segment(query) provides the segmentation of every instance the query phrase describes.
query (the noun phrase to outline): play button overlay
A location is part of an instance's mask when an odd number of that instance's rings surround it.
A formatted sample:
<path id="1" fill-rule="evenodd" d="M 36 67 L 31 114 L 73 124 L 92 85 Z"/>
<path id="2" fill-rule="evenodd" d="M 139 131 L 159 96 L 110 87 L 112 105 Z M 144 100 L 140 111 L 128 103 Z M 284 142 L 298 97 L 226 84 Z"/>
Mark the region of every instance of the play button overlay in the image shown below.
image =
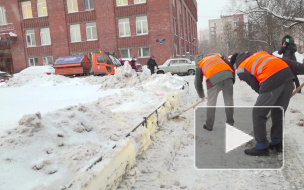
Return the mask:
<path id="1" fill-rule="evenodd" d="M 271 113 L 278 113 L 278 111 L 282 111 L 282 116 L 284 112 L 280 107 L 222 107 L 208 107 L 196 107 L 194 114 L 194 123 L 195 127 L 194 144 L 195 156 L 194 163 L 194 167 L 201 170 L 238 169 L 273 169 L 277 170 L 283 168 L 284 150 L 282 154 L 271 150 L 269 156 L 249 156 L 244 153 L 244 149 L 251 149 L 255 146 L 256 142 L 254 138 L 252 115 L 253 109 L 271 109 Z M 206 124 L 207 112 L 215 108 L 215 116 L 212 131 L 209 131 L 203 128 L 203 125 Z M 268 119 L 266 123 L 266 132 L 268 141 L 271 142 L 271 135 L 272 119 Z M 234 122 L 233 126 L 226 124 L 226 113 L 228 114 L 233 113 Z M 282 123 L 284 121 L 282 117 Z"/>
<path id="2" fill-rule="evenodd" d="M 253 137 L 232 126 L 228 124 L 226 124 L 226 136 L 225 146 L 226 144 L 225 152 L 227 153 L 244 144 L 245 143 L 249 142 L 249 141 L 253 140 Z"/>

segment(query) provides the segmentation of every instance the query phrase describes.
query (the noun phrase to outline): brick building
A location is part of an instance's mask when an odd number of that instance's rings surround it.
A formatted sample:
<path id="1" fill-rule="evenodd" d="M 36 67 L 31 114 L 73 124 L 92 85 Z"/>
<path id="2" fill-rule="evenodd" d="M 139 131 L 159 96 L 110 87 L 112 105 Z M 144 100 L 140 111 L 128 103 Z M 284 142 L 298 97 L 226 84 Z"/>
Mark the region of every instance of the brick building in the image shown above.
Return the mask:
<path id="1" fill-rule="evenodd" d="M 162 64 L 167 59 L 171 57 L 194 56 L 197 52 L 197 5 L 196 0 L 78 0 L 0 0 L 0 70 L 7 70 L 13 72 L 17 72 L 29 66 L 52 64 L 58 57 L 77 54 L 90 53 L 102 51 L 115 53 L 115 57 L 121 57 L 128 58 L 133 57 L 137 58 L 140 63 L 145 64 L 150 56 L 154 55 L 158 64 Z"/>

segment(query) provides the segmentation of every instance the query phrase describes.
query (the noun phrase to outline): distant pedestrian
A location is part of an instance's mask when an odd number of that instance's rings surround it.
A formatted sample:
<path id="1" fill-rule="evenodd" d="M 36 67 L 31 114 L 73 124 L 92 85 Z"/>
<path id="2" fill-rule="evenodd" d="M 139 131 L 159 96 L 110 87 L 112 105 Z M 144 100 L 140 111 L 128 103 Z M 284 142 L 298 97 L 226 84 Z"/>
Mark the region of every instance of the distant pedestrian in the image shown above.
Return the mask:
<path id="1" fill-rule="evenodd" d="M 208 99 L 207 102 L 207 106 L 216 106 L 217 98 L 220 91 L 222 91 L 225 105 L 226 106 L 234 106 L 233 97 L 234 71 L 234 69 L 226 59 L 218 54 L 214 54 L 203 58 L 197 63 L 196 74 L 194 81 L 197 93 L 201 99 L 205 98 L 204 90 L 202 84 L 204 75 L 205 79 L 207 88 Z M 206 124 L 203 125 L 203 128 L 212 132 L 214 123 L 215 117 L 216 108 L 207 108 L 206 119 Z M 226 118 L 226 123 L 233 126 L 234 124 L 234 119 L 233 117 L 234 111 L 233 107 L 231 108 L 225 108 Z M 196 59 L 199 57 L 197 55 Z"/>
<path id="2" fill-rule="evenodd" d="M 154 74 L 155 67 L 157 67 L 157 69 L 159 69 L 154 57 L 155 56 L 150 56 L 152 57 L 148 60 L 147 64 L 147 67 L 150 69 L 151 73 L 151 75 Z"/>
<path id="3" fill-rule="evenodd" d="M 124 65 L 124 61 L 121 59 L 119 59 L 119 60 L 121 64 L 122 67 Z"/>
<path id="4" fill-rule="evenodd" d="M 128 63 L 132 66 L 130 67 L 136 71 L 136 62 L 134 58 L 132 58 L 132 60 Z"/>
<path id="5" fill-rule="evenodd" d="M 279 55 L 283 54 L 283 59 L 288 59 L 292 60 L 297 61 L 295 54 L 296 50 L 297 52 L 297 47 L 292 36 L 287 35 L 283 37 L 282 42 L 282 46 L 280 50 L 278 52 Z M 298 78 L 296 74 L 293 71 L 294 77 L 295 77 L 294 82 L 296 86 L 296 88 L 300 86 L 300 83 Z M 297 93 L 301 93 L 301 89 L 300 91 Z"/>

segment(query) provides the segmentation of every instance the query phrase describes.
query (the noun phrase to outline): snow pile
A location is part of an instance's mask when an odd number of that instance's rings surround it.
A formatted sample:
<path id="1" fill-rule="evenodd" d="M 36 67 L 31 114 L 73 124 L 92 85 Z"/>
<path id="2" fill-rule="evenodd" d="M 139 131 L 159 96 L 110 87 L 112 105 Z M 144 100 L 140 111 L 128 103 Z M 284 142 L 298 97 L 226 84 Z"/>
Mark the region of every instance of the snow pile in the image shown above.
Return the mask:
<path id="1" fill-rule="evenodd" d="M 30 86 L 34 87 L 47 86 L 66 85 L 75 84 L 79 84 L 79 79 L 72 79 L 64 76 L 58 75 L 45 75 L 47 74 L 41 75 L 34 75 L 30 74 L 18 73 L 19 74 L 15 74 L 10 80 L 6 81 L 5 85 L 1 86 L 4 87 L 13 87 Z"/>
<path id="2" fill-rule="evenodd" d="M 55 69 L 52 66 L 48 65 L 46 66 L 35 66 L 29 67 L 21 71 L 20 73 L 25 74 L 37 75 L 41 75 L 49 73 L 49 74 L 53 74 L 55 73 Z"/>
<path id="3" fill-rule="evenodd" d="M 91 180 L 100 183 L 99 178 L 104 179 L 104 185 L 117 187 L 124 173 L 131 169 L 135 161 L 136 156 L 147 151 L 151 143 L 151 136 L 156 130 L 156 125 L 166 121 L 166 114 L 170 111 L 174 111 L 185 94 L 179 90 L 185 82 L 181 77 L 173 76 L 169 74 L 148 76 L 144 72 L 139 74 L 129 69 L 129 65 L 118 69 L 116 75 L 101 77 L 71 78 L 54 75 L 37 76 L 20 73 L 13 79 L 18 79 L 18 75 L 26 78 L 20 78 L 10 85 L 15 87 L 22 86 L 22 88 L 0 88 L 4 92 L 11 91 L 15 94 L 26 89 L 33 89 L 32 85 L 48 94 L 46 101 L 50 102 L 52 98 L 62 98 L 63 92 L 58 93 L 57 88 L 68 83 L 76 89 L 83 84 L 98 84 L 100 80 L 106 80 L 106 87 L 100 89 L 98 93 L 102 93 L 104 89 L 117 87 L 115 81 L 121 81 L 121 87 L 125 87 L 120 94 L 103 97 L 94 102 L 73 105 L 45 113 L 39 112 L 39 107 L 36 103 L 38 99 L 44 99 L 45 95 L 37 96 L 30 102 L 38 108 L 36 112 L 15 118 L 14 108 L 10 109 L 7 108 L 3 110 L 11 113 L 11 120 L 18 119 L 17 125 L 0 134 L 0 169 L 2 173 L 0 177 L 1 189 L 20 190 L 18 189 L 30 190 L 37 189 L 41 190 L 56 189 L 60 186 L 64 186 L 70 182 L 74 184 L 71 188 L 74 190 L 83 186 L 94 185 Z M 166 106 L 159 109 L 158 114 L 154 113 L 147 120 L 147 125 L 141 127 L 131 134 L 130 138 L 125 138 L 142 120 L 156 110 L 166 100 Z M 52 90 L 45 92 L 46 85 L 51 85 Z M 96 94 L 96 89 L 91 92 L 91 96 Z M 16 109 L 27 110 L 27 108 L 20 107 Z M 57 104 L 68 101 L 64 99 Z M 102 158 L 101 162 L 94 163 Z M 26 99 L 24 92 L 22 98 Z M 116 144 L 117 148 L 112 149 Z M 93 164 L 94 166 L 87 171 Z"/>

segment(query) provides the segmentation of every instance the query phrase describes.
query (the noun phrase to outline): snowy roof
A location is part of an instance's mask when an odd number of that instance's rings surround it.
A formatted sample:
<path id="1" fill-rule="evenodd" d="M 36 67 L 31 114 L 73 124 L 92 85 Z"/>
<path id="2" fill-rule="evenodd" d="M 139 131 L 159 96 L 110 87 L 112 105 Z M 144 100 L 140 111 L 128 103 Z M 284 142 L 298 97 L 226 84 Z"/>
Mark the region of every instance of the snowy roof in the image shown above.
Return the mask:
<path id="1" fill-rule="evenodd" d="M 61 65 L 68 64 L 81 63 L 85 55 L 73 55 L 75 56 L 70 56 L 60 57 L 55 61 L 54 65 Z"/>

